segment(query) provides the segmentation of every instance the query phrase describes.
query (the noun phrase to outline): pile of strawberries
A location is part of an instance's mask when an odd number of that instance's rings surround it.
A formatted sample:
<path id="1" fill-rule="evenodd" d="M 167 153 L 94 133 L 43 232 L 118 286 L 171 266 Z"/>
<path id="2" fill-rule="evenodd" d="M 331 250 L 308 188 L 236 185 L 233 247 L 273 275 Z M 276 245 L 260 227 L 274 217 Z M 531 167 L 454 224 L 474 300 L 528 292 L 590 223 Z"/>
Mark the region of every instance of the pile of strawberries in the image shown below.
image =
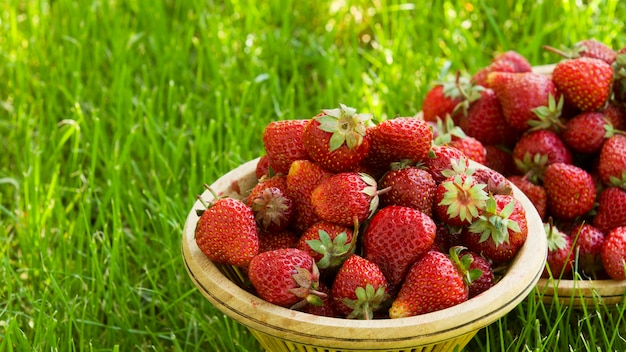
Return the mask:
<path id="1" fill-rule="evenodd" d="M 442 119 L 452 119 L 451 125 L 463 129 L 457 138 L 472 146 L 472 158 L 503 174 L 529 197 L 544 221 L 549 244 L 549 253 L 543 277 L 571 278 L 575 273 L 587 278 L 624 280 L 626 259 L 626 106 L 626 47 L 616 51 L 601 42 L 591 39 L 578 42 L 570 50 L 544 47 L 560 59 L 551 72 L 535 73 L 526 59 L 513 50 L 496 56 L 491 63 L 467 79 L 459 76 L 446 82 L 437 82 L 424 99 L 423 118 L 435 126 Z"/>
<path id="2" fill-rule="evenodd" d="M 626 124 L 626 49 L 616 52 L 593 40 L 580 42 L 569 52 L 549 48 L 565 56 L 550 75 L 534 73 L 526 58 L 512 51 L 499 55 L 487 66 L 466 79 L 459 74 L 450 82 L 437 82 L 425 97 L 422 114 L 373 122 L 372 116 L 343 105 L 306 119 L 269 122 L 263 133 L 264 154 L 256 167 L 257 184 L 239 197 L 218 197 L 204 206 L 195 231 L 197 245 L 214 263 L 238 267 L 250 284 L 244 285 L 253 293 L 273 304 L 323 316 L 362 319 L 407 317 L 440 310 L 464 302 L 495 285 L 526 240 L 528 232 L 526 211 L 512 193 L 512 183 L 528 196 L 545 224 L 550 246 L 544 277 L 572 275 L 574 267 L 588 277 L 624 279 L 626 250 L 626 137 L 621 131 Z"/>

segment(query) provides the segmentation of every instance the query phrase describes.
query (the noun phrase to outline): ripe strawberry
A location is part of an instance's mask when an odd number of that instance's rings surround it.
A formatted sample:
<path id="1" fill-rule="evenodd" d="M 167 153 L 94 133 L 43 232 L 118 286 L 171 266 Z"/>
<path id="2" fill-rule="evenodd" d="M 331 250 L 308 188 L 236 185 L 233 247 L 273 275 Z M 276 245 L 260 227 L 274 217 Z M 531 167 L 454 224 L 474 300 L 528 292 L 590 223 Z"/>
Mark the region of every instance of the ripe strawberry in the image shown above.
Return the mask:
<path id="1" fill-rule="evenodd" d="M 335 309 L 335 306 L 331 291 L 324 283 L 320 281 L 318 291 L 324 293 L 326 296 L 321 297 L 322 305 L 307 304 L 303 309 L 304 312 L 315 315 L 328 317 L 339 318 L 343 318 L 343 315 Z"/>
<path id="2" fill-rule="evenodd" d="M 441 221 L 452 226 L 462 226 L 471 224 L 475 218 L 479 215 L 480 210 L 484 208 L 488 195 L 485 190 L 486 184 L 477 183 L 475 179 L 470 175 L 466 174 L 458 174 L 447 177 L 447 179 L 438 184 L 435 193 L 435 205 L 433 209 L 436 217 Z"/>
<path id="3" fill-rule="evenodd" d="M 434 242 L 430 250 L 435 250 L 444 253 L 448 253 L 451 248 L 458 245 L 462 243 L 461 237 L 462 235 L 461 228 L 455 227 L 450 226 L 440 221 L 436 223 L 436 233 Z"/>
<path id="4" fill-rule="evenodd" d="M 469 167 L 469 160 L 462 151 L 457 148 L 443 145 L 441 146 L 433 145 L 431 151 L 431 155 L 427 158 L 423 160 L 424 167 L 432 176 L 437 183 L 440 183 L 448 177 L 442 172 L 446 170 L 451 169 L 453 164 L 462 160 L 466 168 Z"/>
<path id="5" fill-rule="evenodd" d="M 370 145 L 367 133 L 367 127 L 371 120 L 372 116 L 368 114 L 357 114 L 355 109 L 340 104 L 340 108 L 323 110 L 320 114 L 312 118 L 303 131 L 303 141 L 305 149 L 312 160 L 333 173 L 349 171 L 363 160 L 369 151 Z"/>
<path id="6" fill-rule="evenodd" d="M 608 120 L 612 126 L 614 130 L 624 130 L 626 127 L 626 112 L 620 109 L 614 102 L 610 102 L 602 112 Z"/>
<path id="7" fill-rule="evenodd" d="M 333 174 L 309 160 L 298 160 L 293 163 L 286 177 L 287 183 L 287 194 L 294 202 L 294 212 L 291 226 L 300 234 L 320 219 L 315 212 L 311 198 L 312 193 L 316 186 L 324 180 L 330 177 Z"/>
<path id="8" fill-rule="evenodd" d="M 596 209 L 596 213 L 593 218 L 593 225 L 602 231 L 606 234 L 615 227 L 626 226 L 626 191 L 618 187 L 607 187 L 600 192 L 597 199 L 598 205 Z"/>
<path id="9" fill-rule="evenodd" d="M 473 81 L 483 86 L 487 87 L 488 85 L 486 78 L 490 72 L 532 72 L 532 67 L 526 58 L 520 54 L 514 51 L 508 51 L 496 55 L 488 66 L 478 71 L 472 78 Z"/>
<path id="10" fill-rule="evenodd" d="M 475 138 L 484 145 L 494 145 L 498 144 L 509 145 L 518 138 L 518 133 L 512 128 L 508 124 L 504 116 L 500 102 L 492 89 L 486 88 L 480 92 L 480 99 L 478 99 L 471 104 L 466 114 L 459 114 L 458 121 L 459 127 L 464 131 L 466 135 Z"/>
<path id="11" fill-rule="evenodd" d="M 396 205 L 409 207 L 417 209 L 429 216 L 432 216 L 432 210 L 436 185 L 435 181 L 428 171 L 414 166 L 398 164 L 397 169 L 395 166 L 381 178 L 379 188 L 384 189 L 390 187 L 389 191 L 380 195 L 381 206 Z"/>
<path id="12" fill-rule="evenodd" d="M 606 138 L 607 131 L 613 129 L 610 123 L 603 113 L 599 112 L 582 112 L 571 119 L 566 123 L 565 128 L 561 136 L 563 141 L 572 151 L 582 153 L 594 153 L 600 150 Z"/>
<path id="13" fill-rule="evenodd" d="M 298 243 L 299 237 L 297 234 L 289 230 L 285 230 L 278 232 L 273 232 L 259 231 L 259 253 L 277 249 L 286 248 L 295 248 L 297 243 Z"/>
<path id="14" fill-rule="evenodd" d="M 345 260 L 338 272 L 332 285 L 331 294 L 335 304 L 335 309 L 344 315 L 348 318 L 357 319 L 373 319 L 373 313 L 382 308 L 388 297 L 387 290 L 387 282 L 384 275 L 376 264 L 355 254 L 353 254 Z"/>
<path id="15" fill-rule="evenodd" d="M 542 273 L 542 278 L 547 278 L 552 277 L 557 278 L 561 278 L 572 272 L 574 260 L 574 252 L 572 246 L 572 241 L 569 235 L 561 231 L 555 226 L 548 223 L 544 223 L 544 226 L 548 241 L 548 252 L 546 264 Z"/>
<path id="16" fill-rule="evenodd" d="M 523 73 L 524 72 L 532 72 L 532 67 L 528 60 L 524 56 L 517 52 L 512 50 L 510 50 L 499 54 L 494 57 L 493 62 L 507 62 L 512 64 L 515 69 L 514 73 L 515 72 Z"/>
<path id="17" fill-rule="evenodd" d="M 604 61 L 608 64 L 612 64 L 616 58 L 616 52 L 611 48 L 605 44 L 594 39 L 588 39 L 577 42 L 572 48 L 560 50 L 549 46 L 544 46 L 544 49 L 555 53 L 567 59 L 572 59 L 582 57 L 595 58 Z"/>
<path id="18" fill-rule="evenodd" d="M 252 259 L 259 253 L 259 236 L 252 210 L 243 201 L 233 198 L 220 198 L 207 205 L 207 209 L 203 211 L 198 221 L 195 231 L 195 240 L 201 251 L 213 262 L 241 267 L 247 267 Z"/>
<path id="19" fill-rule="evenodd" d="M 541 219 L 545 219 L 547 212 L 547 195 L 544 187 L 540 184 L 535 184 L 530 181 L 525 177 L 518 175 L 509 176 L 508 180 L 520 189 L 528 198 L 534 206 Z"/>
<path id="20" fill-rule="evenodd" d="M 566 101 L 582 111 L 596 111 L 601 109 L 606 103 L 609 97 L 611 91 L 613 80 L 613 70 L 610 65 L 601 60 L 587 57 L 582 57 L 574 59 L 566 60 L 557 63 L 552 74 L 552 79 L 557 88 L 564 96 Z"/>
<path id="21" fill-rule="evenodd" d="M 571 164 L 559 163 L 554 163 L 546 167 L 543 183 L 547 196 L 547 204 L 550 213 L 557 218 L 567 220 L 572 219 L 587 213 L 593 208 L 596 195 L 596 190 L 593 178 L 586 170 Z"/>
<path id="22" fill-rule="evenodd" d="M 598 173 L 601 180 L 605 185 L 618 185 L 622 186 L 626 185 L 626 136 L 620 134 L 616 134 L 605 141 L 600 151 L 598 163 Z"/>
<path id="23" fill-rule="evenodd" d="M 604 267 L 609 276 L 615 280 L 626 280 L 626 227 L 620 226 L 610 231 L 607 235 L 601 251 L 601 256 Z"/>
<path id="24" fill-rule="evenodd" d="M 351 226 L 357 223 L 361 223 L 368 219 L 378 207 L 379 199 L 376 181 L 367 174 L 361 174 L 354 172 L 346 172 L 333 175 L 319 184 L 313 191 L 311 195 L 311 200 L 315 212 L 320 219 L 345 226 Z"/>
<path id="25" fill-rule="evenodd" d="M 570 238 L 572 238 L 574 242 L 574 252 L 578 257 L 578 271 L 582 274 L 595 279 L 598 274 L 602 272 L 603 268 L 601 257 L 601 251 L 605 237 L 602 231 L 595 227 L 586 223 L 582 223 L 575 227 L 569 234 Z"/>
<path id="26" fill-rule="evenodd" d="M 438 118 L 443 118 L 446 116 L 453 116 L 455 109 L 465 98 L 461 93 L 458 85 L 462 83 L 456 81 L 444 82 L 439 82 L 429 89 L 424 98 L 422 109 L 423 118 L 425 121 L 436 122 Z"/>
<path id="27" fill-rule="evenodd" d="M 338 268 L 348 256 L 354 252 L 356 243 L 353 242 L 353 231 L 348 227 L 324 221 L 321 221 L 314 224 L 301 235 L 295 247 L 301 250 L 308 252 L 314 259 L 319 269 L 323 270 L 331 268 Z"/>
<path id="28" fill-rule="evenodd" d="M 468 267 L 471 257 L 459 258 L 460 247 L 456 247 L 450 250 L 450 256 L 436 251 L 430 251 L 423 255 L 410 269 L 402 286 L 389 311 L 389 315 L 391 319 L 420 315 L 451 307 L 466 301 L 469 297 L 468 280 L 470 273 Z M 481 274 L 474 271 L 471 276 L 474 278 Z"/>
<path id="29" fill-rule="evenodd" d="M 465 250 L 460 254 L 464 255 L 468 255 L 472 258 L 469 266 L 469 270 L 478 270 L 482 273 L 479 277 L 472 281 L 469 285 L 469 299 L 476 296 L 492 287 L 495 283 L 495 279 L 492 267 L 488 260 L 477 254 L 470 251 Z"/>
<path id="30" fill-rule="evenodd" d="M 389 167 L 390 163 L 406 159 L 416 162 L 427 158 L 433 139 L 433 133 L 429 124 L 425 121 L 419 118 L 413 117 L 398 117 L 393 119 L 383 121 L 370 129 L 371 141 L 370 151 L 366 159 L 366 163 L 387 170 Z"/>
<path id="31" fill-rule="evenodd" d="M 496 194 L 501 194 L 508 195 L 512 194 L 512 190 L 511 183 L 500 173 L 492 169 L 484 168 L 478 168 L 473 171 L 472 175 L 476 182 L 480 184 L 481 183 L 486 185 L 485 190 L 487 193 Z"/>
<path id="32" fill-rule="evenodd" d="M 259 297 L 271 303 L 284 307 L 301 307 L 307 303 L 322 304 L 320 297 L 325 295 L 318 291 L 319 283 L 319 272 L 312 257 L 307 253 L 294 248 L 285 248 L 276 250 L 263 252 L 254 257 L 250 263 L 248 272 L 249 278 Z"/>
<path id="33" fill-rule="evenodd" d="M 280 189 L 276 187 L 268 187 L 263 189 L 261 193 L 253 195 L 248 198 L 248 204 L 251 208 L 254 214 L 256 222 L 264 231 L 271 232 L 278 232 L 286 229 L 290 223 L 293 212 L 293 201 Z"/>
<path id="34" fill-rule="evenodd" d="M 573 158 L 572 154 L 556 132 L 549 130 L 537 130 L 527 132 L 518 140 L 513 149 L 512 154 L 517 169 L 520 174 L 526 175 L 531 182 L 538 183 L 542 180 L 545 169 L 550 164 L 559 162 L 569 164 L 573 163 Z"/>
<path id="35" fill-rule="evenodd" d="M 480 141 L 475 138 L 471 137 L 462 138 L 454 139 L 448 144 L 462 151 L 465 156 L 472 160 L 476 162 L 484 165 L 487 161 L 486 156 L 486 150 L 484 146 Z"/>
<path id="36" fill-rule="evenodd" d="M 471 82 L 483 87 L 489 88 L 489 84 L 487 80 L 489 73 L 494 72 L 509 72 L 513 73 L 516 72 L 513 63 L 506 61 L 501 61 L 497 62 L 492 62 L 488 65 L 480 69 L 473 74 L 471 78 Z"/>
<path id="37" fill-rule="evenodd" d="M 380 209 L 371 219 L 363 235 L 363 249 L 365 258 L 377 264 L 385 275 L 389 283 L 393 285 L 398 285 L 402 282 L 409 267 L 420 257 L 430 249 L 433 244 L 436 232 L 436 225 L 430 217 L 418 210 L 406 207 L 392 205 Z"/>
<path id="38" fill-rule="evenodd" d="M 485 166 L 504 175 L 504 176 L 508 176 L 515 173 L 516 170 L 511 151 L 495 145 L 485 145 L 487 160 Z M 517 138 L 514 140 L 517 141 Z"/>
<path id="39" fill-rule="evenodd" d="M 257 180 L 259 180 L 265 177 L 270 177 L 270 168 L 271 170 L 270 160 L 269 156 L 266 154 L 259 158 L 259 162 L 257 164 L 255 168 L 255 173 Z"/>
<path id="40" fill-rule="evenodd" d="M 548 106 L 550 95 L 556 99 L 558 94 L 555 86 L 550 77 L 530 72 L 519 73 L 497 72 L 491 72 L 487 78 L 489 86 L 493 89 L 500 102 L 505 119 L 511 127 L 520 132 L 525 131 L 531 127 L 529 121 L 535 120 L 539 119 L 533 110 L 542 106 Z"/>
<path id="41" fill-rule="evenodd" d="M 270 122 L 265 128 L 262 137 L 263 143 L 266 153 L 270 159 L 270 163 L 276 173 L 287 174 L 291 163 L 296 160 L 309 159 L 308 154 L 304 146 L 302 136 L 305 127 L 309 120 L 304 118 L 303 120 L 283 120 Z"/>
<path id="42" fill-rule="evenodd" d="M 463 241 L 470 251 L 477 253 L 492 261 L 495 265 L 510 261 L 517 253 L 526 240 L 528 232 L 528 227 L 526 217 L 526 211 L 519 201 L 512 196 L 506 195 L 491 195 L 486 203 L 486 207 L 481 211 L 480 215 L 470 226 L 463 230 Z"/>

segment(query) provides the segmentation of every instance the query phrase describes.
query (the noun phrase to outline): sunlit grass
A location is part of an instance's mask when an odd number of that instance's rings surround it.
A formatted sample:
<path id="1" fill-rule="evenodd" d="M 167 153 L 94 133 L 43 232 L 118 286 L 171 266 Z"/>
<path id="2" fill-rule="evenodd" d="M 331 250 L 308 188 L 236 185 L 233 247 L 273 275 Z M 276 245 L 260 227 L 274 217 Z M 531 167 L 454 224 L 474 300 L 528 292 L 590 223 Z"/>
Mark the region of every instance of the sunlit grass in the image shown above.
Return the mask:
<path id="1" fill-rule="evenodd" d="M 212 307 L 192 285 L 181 262 L 180 243 L 184 219 L 203 185 L 237 165 L 262 154 L 261 131 L 272 120 L 310 117 L 322 109 L 345 103 L 382 119 L 398 115 L 412 115 L 420 110 L 425 93 L 447 62 L 453 70 L 472 72 L 485 65 L 496 52 L 515 49 L 536 65 L 553 62 L 555 58 L 541 50 L 541 45 L 567 45 L 591 36 L 616 48 L 626 45 L 624 23 L 626 4 L 617 0 L 589 1 L 417 1 L 413 2 L 367 1 L 302 2 L 289 0 L 258 1 L 25 1 L 11 0 L 0 3 L 0 256 L 0 350 L 123 351 L 135 350 L 258 351 L 258 345 L 247 331 Z M 479 334 L 469 346 L 500 350 L 593 350 L 626 350 L 623 304 L 614 310 L 592 307 L 582 313 L 565 307 L 545 306 L 531 297 L 506 317 Z"/>

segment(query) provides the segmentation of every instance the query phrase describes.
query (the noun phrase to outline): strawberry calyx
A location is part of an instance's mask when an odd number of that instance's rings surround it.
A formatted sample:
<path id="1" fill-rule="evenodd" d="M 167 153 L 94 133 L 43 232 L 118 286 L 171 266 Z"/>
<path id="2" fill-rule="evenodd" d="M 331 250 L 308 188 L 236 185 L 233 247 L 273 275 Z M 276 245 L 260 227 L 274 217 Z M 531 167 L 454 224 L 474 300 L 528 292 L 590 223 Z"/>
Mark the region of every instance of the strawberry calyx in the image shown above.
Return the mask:
<path id="1" fill-rule="evenodd" d="M 567 244 L 566 235 L 555 226 L 552 221 L 551 217 L 548 222 L 544 224 L 544 230 L 547 236 L 548 247 L 550 251 L 555 251 L 566 248 Z"/>
<path id="2" fill-rule="evenodd" d="M 365 173 L 358 173 L 362 179 L 367 185 L 362 191 L 365 194 L 371 197 L 369 209 L 370 213 L 369 216 L 371 217 L 378 208 L 380 201 L 379 195 L 386 193 L 391 190 L 391 186 L 385 188 L 378 191 L 376 179 Z"/>
<path id="3" fill-rule="evenodd" d="M 441 171 L 441 174 L 446 177 L 452 177 L 458 175 L 464 174 L 465 175 L 472 176 L 475 170 L 472 168 L 470 168 L 466 158 L 465 157 L 461 157 L 457 159 L 451 159 L 449 168 L 447 168 Z"/>
<path id="4" fill-rule="evenodd" d="M 437 137 L 432 141 L 436 145 L 446 145 L 456 139 L 463 139 L 468 137 L 463 130 L 457 125 L 455 123 L 451 116 L 448 113 L 443 120 L 437 116 Z"/>
<path id="5" fill-rule="evenodd" d="M 347 242 L 347 232 L 343 231 L 331 240 L 330 235 L 324 230 L 320 229 L 318 232 L 319 240 L 309 240 L 305 242 L 316 252 L 322 254 L 323 258 L 316 262 L 319 269 L 335 268 L 341 266 L 341 265 L 349 255 L 353 253 L 355 247 L 352 243 L 356 241 Z"/>
<path id="6" fill-rule="evenodd" d="M 532 119 L 528 121 L 530 128 L 529 130 L 532 131 L 541 129 L 552 130 L 558 133 L 565 128 L 565 124 L 561 120 L 562 113 L 564 102 L 564 98 L 562 94 L 557 102 L 553 94 L 549 93 L 548 106 L 542 106 L 532 109 L 532 110 L 538 119 Z"/>
<path id="7" fill-rule="evenodd" d="M 212 195 L 213 196 L 213 200 L 209 202 L 208 202 L 203 199 L 201 195 L 197 195 L 197 198 L 204 207 L 206 209 L 196 209 L 196 212 L 197 216 L 202 216 L 205 210 L 209 209 L 212 206 L 221 198 L 223 198 L 224 197 L 219 197 L 215 192 L 208 184 L 204 184 L 203 187 L 209 191 Z"/>
<path id="8" fill-rule="evenodd" d="M 389 297 L 389 295 L 386 291 L 386 286 L 382 285 L 376 288 L 371 284 L 367 283 L 365 287 L 360 286 L 355 289 L 356 299 L 343 298 L 342 303 L 353 310 L 347 317 L 349 319 L 354 319 L 369 320 L 373 319 L 373 312 L 379 309 Z"/>
<path id="9" fill-rule="evenodd" d="M 626 190 L 626 171 L 622 171 L 621 175 L 621 179 L 620 177 L 612 176 L 609 177 L 610 185 L 618 187 L 624 190 Z"/>
<path id="10" fill-rule="evenodd" d="M 470 232 L 481 234 L 479 242 L 483 242 L 491 237 L 495 244 L 499 245 L 509 241 L 509 231 L 519 232 L 520 230 L 519 224 L 515 221 L 509 218 L 515 207 L 515 201 L 513 200 L 508 203 L 499 213 L 497 210 L 497 203 L 493 195 L 490 195 L 486 201 L 486 205 L 481 215 L 476 218 L 468 228 Z"/>
<path id="11" fill-rule="evenodd" d="M 446 212 L 450 218 L 458 217 L 462 221 L 470 223 L 479 216 L 479 211 L 485 206 L 485 202 L 488 198 L 488 193 L 484 190 L 486 184 L 474 182 L 473 177 L 465 174 L 463 178 L 462 174 L 457 174 L 451 179 L 441 182 L 446 191 L 439 205 L 444 206 L 448 206 Z"/>
<path id="12" fill-rule="evenodd" d="M 314 262 L 311 271 L 300 267 L 295 268 L 296 272 L 292 277 L 298 286 L 289 290 L 293 294 L 297 297 L 303 299 L 291 306 L 291 309 L 300 309 L 309 304 L 317 306 L 321 306 L 324 304 L 322 299 L 328 296 L 326 293 L 319 291 L 319 270 L 316 264 Z"/>
<path id="13" fill-rule="evenodd" d="M 265 228 L 269 228 L 273 224 L 279 226 L 288 221 L 286 214 L 290 206 L 291 201 L 283 195 L 279 189 L 275 187 L 268 187 L 262 191 L 259 195 L 252 200 L 251 207 L 255 215 L 255 220 Z"/>
<path id="14" fill-rule="evenodd" d="M 526 179 L 535 184 L 539 184 L 543 180 L 545 169 L 548 165 L 548 155 L 546 154 L 537 153 L 533 155 L 527 152 L 524 155 L 522 159 L 513 159 L 516 166 L 524 176 Z"/>
<path id="15" fill-rule="evenodd" d="M 471 255 L 467 253 L 461 256 L 462 252 L 468 248 L 461 246 L 455 246 L 450 248 L 449 253 L 449 257 L 452 262 L 456 268 L 462 276 L 466 286 L 470 285 L 481 277 L 483 273 L 481 269 L 470 269 L 470 266 L 474 259 Z"/>
<path id="16" fill-rule="evenodd" d="M 334 109 L 327 109 L 323 110 L 324 115 L 320 116 L 316 118 L 320 124 L 318 128 L 326 132 L 332 133 L 329 144 L 331 152 L 339 148 L 345 143 L 349 149 L 354 149 L 362 143 L 365 136 L 368 124 L 372 121 L 372 114 L 356 113 L 356 109 L 340 104 L 340 108 Z"/>

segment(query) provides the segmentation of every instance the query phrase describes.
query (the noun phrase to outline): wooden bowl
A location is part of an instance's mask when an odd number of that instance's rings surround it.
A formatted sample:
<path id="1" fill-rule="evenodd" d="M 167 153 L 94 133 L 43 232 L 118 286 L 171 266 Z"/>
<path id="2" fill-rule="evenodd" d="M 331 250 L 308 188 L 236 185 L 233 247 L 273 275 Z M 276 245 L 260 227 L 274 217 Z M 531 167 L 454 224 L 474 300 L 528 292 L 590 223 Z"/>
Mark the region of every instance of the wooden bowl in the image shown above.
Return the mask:
<path id="1" fill-rule="evenodd" d="M 626 297 L 626 280 L 591 280 L 579 278 L 572 280 L 558 279 L 549 279 L 541 278 L 537 285 L 541 298 L 544 303 L 552 303 L 557 301 L 565 305 L 570 305 L 574 307 L 581 307 L 585 305 L 603 304 L 608 305 L 614 305 L 625 301 Z M 551 75 L 555 65 L 551 64 L 533 67 L 533 72 L 545 75 Z"/>
<path id="2" fill-rule="evenodd" d="M 197 209 L 203 209 L 202 204 L 198 200 L 189 213 L 185 223 L 182 241 L 182 255 L 190 278 L 204 296 L 222 312 L 248 328 L 265 349 L 272 352 L 317 351 L 449 351 L 455 348 L 462 349 L 480 329 L 492 323 L 512 310 L 534 289 L 544 267 L 547 254 L 547 241 L 542 222 L 532 203 L 514 186 L 514 195 L 526 209 L 529 232 L 526 242 L 510 265 L 508 271 L 497 284 L 482 294 L 454 307 L 423 315 L 399 319 L 355 320 L 317 316 L 277 306 L 269 303 L 243 289 L 243 276 L 231 267 L 218 266 L 209 260 L 199 249 L 194 238 L 194 231 L 198 220 Z M 231 170 L 210 186 L 216 193 L 237 197 L 256 183 L 255 170 L 258 158 Z M 201 196 L 208 201 L 213 198 L 208 191 Z"/>

